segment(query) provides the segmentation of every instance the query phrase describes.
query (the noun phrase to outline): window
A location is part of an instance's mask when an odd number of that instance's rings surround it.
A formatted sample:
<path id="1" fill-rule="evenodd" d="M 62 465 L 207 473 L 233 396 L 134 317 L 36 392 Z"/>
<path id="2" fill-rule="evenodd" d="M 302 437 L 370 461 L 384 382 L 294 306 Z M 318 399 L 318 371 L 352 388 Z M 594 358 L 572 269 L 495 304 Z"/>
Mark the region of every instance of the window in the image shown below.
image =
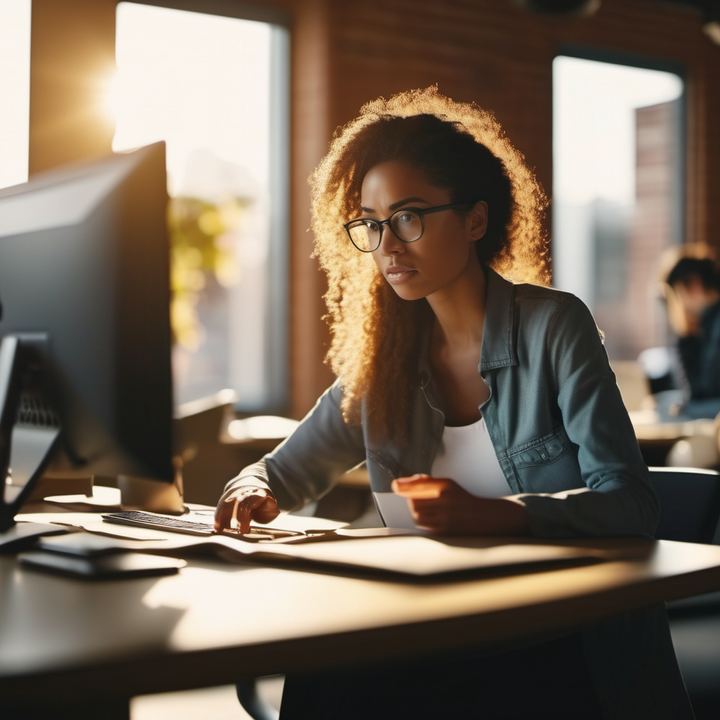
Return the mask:
<path id="1" fill-rule="evenodd" d="M 560 55 L 553 63 L 554 95 L 553 272 L 554 286 L 576 293 L 591 307 L 600 328 L 605 332 L 608 353 L 613 360 L 635 359 L 646 348 L 668 344 L 666 311 L 658 299 L 659 260 L 667 248 L 683 241 L 683 188 L 682 177 L 683 81 L 674 73 Z"/>
<path id="2" fill-rule="evenodd" d="M 121 2 L 117 8 L 116 54 L 118 71 L 112 92 L 117 124 L 113 147 L 117 152 L 164 139 L 167 146 L 168 187 L 171 198 L 169 220 L 172 242 L 174 355 L 177 403 L 188 402 L 230 388 L 239 393 L 238 409 L 253 411 L 282 407 L 286 393 L 286 255 L 287 231 L 288 33 L 278 24 Z"/>
<path id="3" fill-rule="evenodd" d="M 30 63 L 31 0 L 0 0 L 0 97 L 2 101 L 0 108 L 0 188 L 26 182 L 28 178 Z"/>

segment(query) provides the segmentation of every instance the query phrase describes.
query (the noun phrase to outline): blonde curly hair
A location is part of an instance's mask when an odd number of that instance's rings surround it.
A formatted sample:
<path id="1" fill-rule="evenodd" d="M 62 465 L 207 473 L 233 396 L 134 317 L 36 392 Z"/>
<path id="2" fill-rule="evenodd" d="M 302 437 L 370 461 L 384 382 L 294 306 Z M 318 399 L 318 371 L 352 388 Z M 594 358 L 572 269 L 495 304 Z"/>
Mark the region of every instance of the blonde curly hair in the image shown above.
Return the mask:
<path id="1" fill-rule="evenodd" d="M 400 299 L 381 275 L 370 253 L 358 253 L 348 238 L 342 224 L 360 215 L 361 184 L 367 172 L 382 161 L 398 160 L 416 167 L 431 184 L 450 190 L 453 203 L 474 203 L 483 199 L 489 207 L 488 231 L 476 247 L 480 260 L 510 280 L 543 284 L 549 283 L 548 245 L 541 226 L 547 200 L 535 177 L 491 113 L 474 104 L 458 103 L 444 96 L 434 87 L 401 93 L 386 100 L 382 97 L 363 106 L 357 118 L 336 131 L 329 151 L 310 178 L 315 255 L 327 276 L 328 288 L 325 298 L 333 340 L 326 358 L 344 389 L 343 411 L 346 421 L 358 425 L 364 412 L 369 430 L 377 439 L 402 438 L 406 436 L 409 404 L 416 378 L 418 344 L 432 316 L 427 301 L 411 302 Z"/>

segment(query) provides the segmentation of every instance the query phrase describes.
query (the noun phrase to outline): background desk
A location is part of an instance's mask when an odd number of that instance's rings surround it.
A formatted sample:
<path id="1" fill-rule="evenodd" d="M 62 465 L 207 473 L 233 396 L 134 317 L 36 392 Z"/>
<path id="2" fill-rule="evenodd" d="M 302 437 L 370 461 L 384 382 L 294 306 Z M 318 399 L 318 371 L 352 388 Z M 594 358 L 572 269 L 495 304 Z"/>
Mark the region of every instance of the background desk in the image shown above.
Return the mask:
<path id="1" fill-rule="evenodd" d="M 681 464 L 694 467 L 714 467 L 718 458 L 719 428 L 718 422 L 712 419 L 678 420 L 661 420 L 655 410 L 630 411 L 630 416 L 645 462 L 651 466 L 664 466 L 669 459 L 674 461 L 669 464 L 677 464 L 678 458 L 668 458 L 669 454 L 679 441 L 688 439 L 694 446 L 694 458 L 685 458 Z"/>
<path id="2" fill-rule="evenodd" d="M 637 551 L 634 558 L 530 573 L 469 579 L 425 585 L 260 567 L 249 567 L 196 558 L 178 576 L 90 583 L 22 570 L 13 556 L 0 557 L 0 707 L 12 705 L 36 708 L 38 717 L 72 708 L 73 717 L 126 718 L 130 696 L 232 683 L 250 677 L 371 662 L 377 658 L 398 659 L 472 645 L 488 648 L 576 626 L 617 612 L 720 588 L 720 547 L 668 542 L 604 540 L 592 544 L 609 550 Z"/>

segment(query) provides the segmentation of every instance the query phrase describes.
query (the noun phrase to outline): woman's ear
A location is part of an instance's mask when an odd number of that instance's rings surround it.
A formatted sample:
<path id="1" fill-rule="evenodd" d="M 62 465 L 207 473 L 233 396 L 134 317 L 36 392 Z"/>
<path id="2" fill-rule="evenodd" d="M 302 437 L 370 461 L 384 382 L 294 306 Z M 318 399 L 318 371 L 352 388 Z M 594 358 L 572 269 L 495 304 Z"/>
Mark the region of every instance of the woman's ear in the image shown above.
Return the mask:
<path id="1" fill-rule="evenodd" d="M 487 230 L 488 216 L 488 207 L 486 201 L 479 201 L 469 210 L 467 222 L 471 241 L 476 241 L 482 238 L 485 234 Z"/>

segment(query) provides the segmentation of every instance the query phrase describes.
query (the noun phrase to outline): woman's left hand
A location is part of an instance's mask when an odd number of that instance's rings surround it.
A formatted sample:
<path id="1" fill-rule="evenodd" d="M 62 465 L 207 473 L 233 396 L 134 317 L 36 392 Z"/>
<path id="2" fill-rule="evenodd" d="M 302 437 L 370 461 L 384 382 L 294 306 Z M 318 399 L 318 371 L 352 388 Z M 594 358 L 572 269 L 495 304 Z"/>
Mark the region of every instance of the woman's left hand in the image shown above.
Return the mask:
<path id="1" fill-rule="evenodd" d="M 530 534 L 529 525 L 524 506 L 520 502 L 507 498 L 480 498 L 469 493 L 451 479 L 433 477 L 421 474 L 395 479 L 392 485 L 393 492 L 408 499 L 410 510 L 416 524 L 435 533 L 450 535 L 483 535 L 526 536 Z"/>

